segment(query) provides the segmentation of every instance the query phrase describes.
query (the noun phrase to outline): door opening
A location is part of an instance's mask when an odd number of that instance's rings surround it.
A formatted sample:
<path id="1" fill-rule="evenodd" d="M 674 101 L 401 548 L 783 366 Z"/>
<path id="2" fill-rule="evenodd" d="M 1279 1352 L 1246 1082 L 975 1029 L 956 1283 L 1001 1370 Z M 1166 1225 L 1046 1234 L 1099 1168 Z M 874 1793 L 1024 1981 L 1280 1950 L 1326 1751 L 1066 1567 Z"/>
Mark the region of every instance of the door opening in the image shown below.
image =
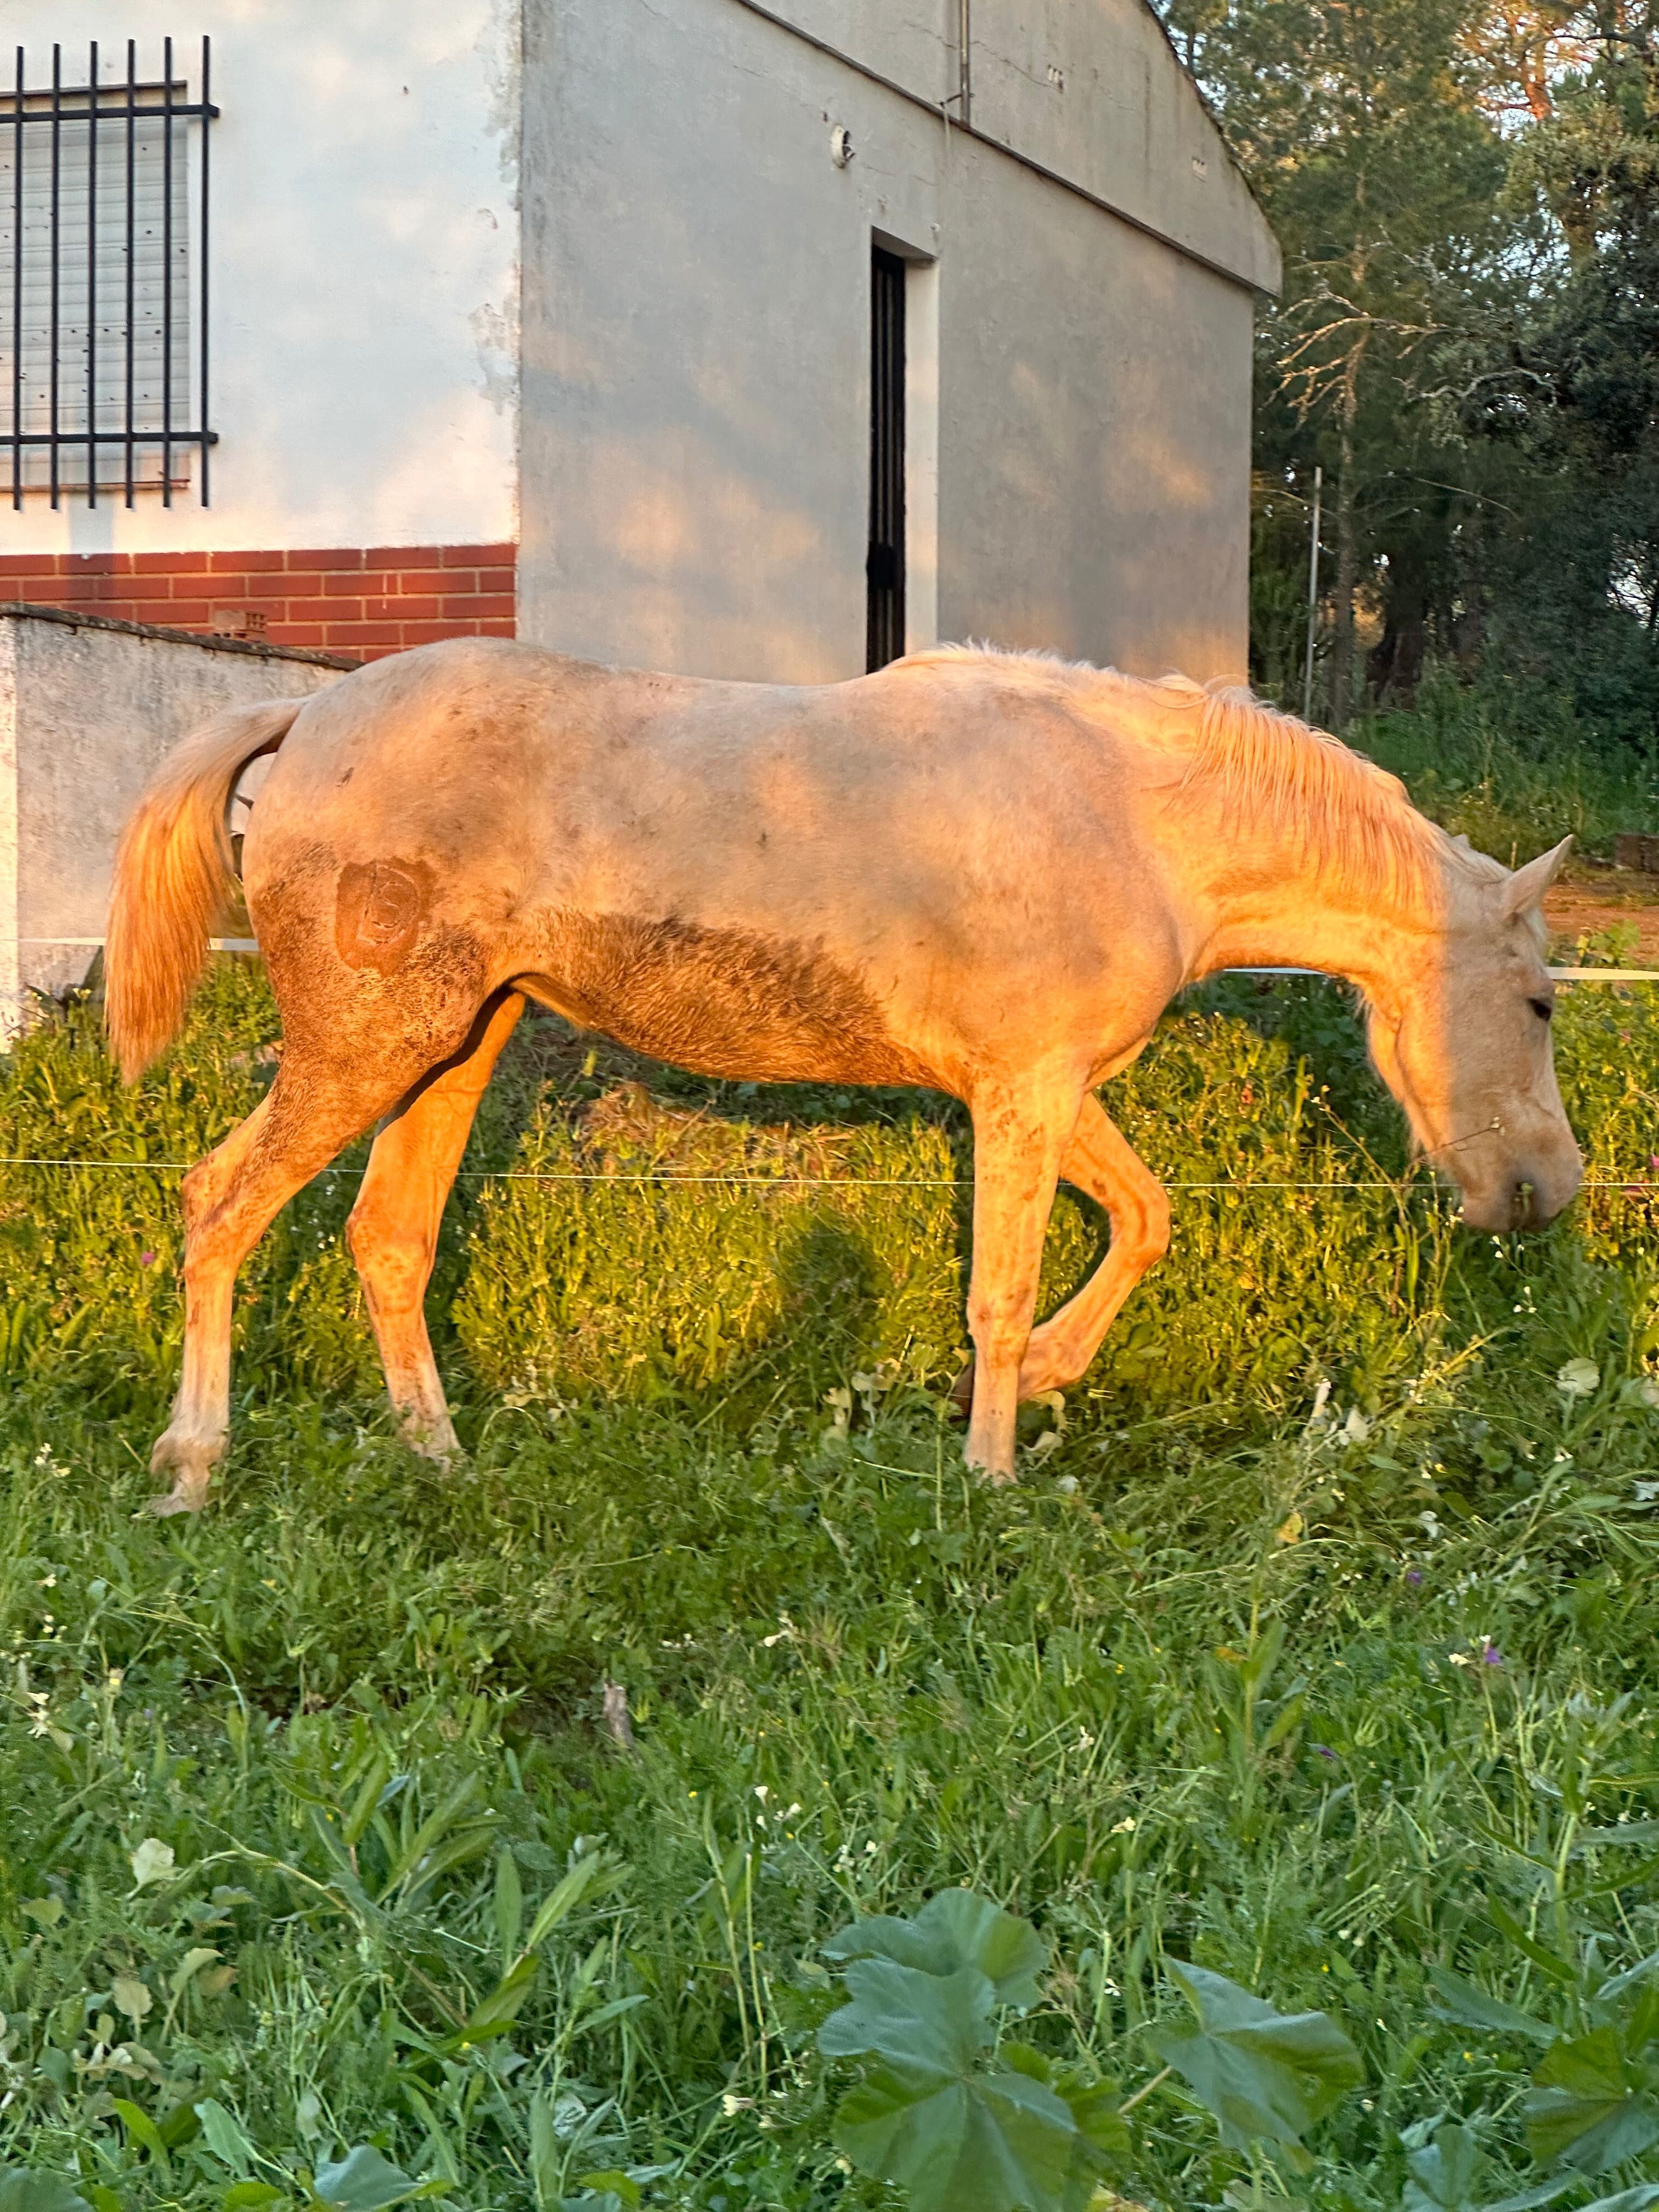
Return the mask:
<path id="1" fill-rule="evenodd" d="M 866 577 L 866 669 L 874 672 L 905 652 L 905 514 L 906 264 L 897 256 L 876 245 L 872 251 L 870 501 Z"/>

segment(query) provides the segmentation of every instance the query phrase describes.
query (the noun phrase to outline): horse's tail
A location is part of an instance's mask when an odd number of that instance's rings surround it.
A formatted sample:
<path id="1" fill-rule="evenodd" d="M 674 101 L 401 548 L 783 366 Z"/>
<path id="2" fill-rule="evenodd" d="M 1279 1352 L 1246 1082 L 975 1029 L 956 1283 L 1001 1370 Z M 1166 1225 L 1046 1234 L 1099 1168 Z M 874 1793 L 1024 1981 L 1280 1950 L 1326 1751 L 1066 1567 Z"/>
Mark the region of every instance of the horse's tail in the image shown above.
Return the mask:
<path id="1" fill-rule="evenodd" d="M 210 931 L 225 909 L 234 869 L 226 817 L 236 781 L 249 762 L 279 747 L 306 701 L 289 698 L 234 709 L 217 716 L 182 742 L 156 769 L 125 827 L 116 859 L 106 945 L 106 1025 L 125 1082 L 136 1081 L 178 1032 L 207 954 Z"/>

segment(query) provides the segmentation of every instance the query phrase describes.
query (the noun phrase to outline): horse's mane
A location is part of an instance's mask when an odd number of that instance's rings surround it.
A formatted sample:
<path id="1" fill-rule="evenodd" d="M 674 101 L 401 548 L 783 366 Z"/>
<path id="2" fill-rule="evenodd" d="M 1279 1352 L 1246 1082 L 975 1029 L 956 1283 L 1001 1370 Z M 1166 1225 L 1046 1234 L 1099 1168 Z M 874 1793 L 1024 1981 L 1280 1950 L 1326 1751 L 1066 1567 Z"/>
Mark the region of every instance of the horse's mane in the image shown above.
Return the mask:
<path id="1" fill-rule="evenodd" d="M 1413 806 L 1402 782 L 1333 736 L 1257 699 L 1244 687 L 1219 681 L 1203 685 L 1174 674 L 1154 682 L 1042 653 L 1014 653 L 971 646 L 940 646 L 909 657 L 912 662 L 972 662 L 1081 692 L 1097 707 L 1113 710 L 1120 733 L 1147 738 L 1159 750 L 1187 756 L 1172 804 L 1218 803 L 1231 820 L 1297 841 L 1322 876 L 1335 875 L 1362 894 L 1419 893 L 1448 866 L 1481 878 L 1500 879 L 1502 866 L 1448 836 Z"/>

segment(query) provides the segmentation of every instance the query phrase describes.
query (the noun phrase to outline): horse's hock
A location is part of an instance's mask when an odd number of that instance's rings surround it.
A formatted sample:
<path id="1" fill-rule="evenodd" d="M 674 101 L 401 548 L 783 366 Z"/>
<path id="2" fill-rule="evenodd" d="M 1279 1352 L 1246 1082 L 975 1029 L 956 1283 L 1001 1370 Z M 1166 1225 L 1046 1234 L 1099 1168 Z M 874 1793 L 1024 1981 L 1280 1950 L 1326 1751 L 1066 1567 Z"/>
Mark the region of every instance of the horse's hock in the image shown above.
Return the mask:
<path id="1" fill-rule="evenodd" d="M 236 639 L 201 636 L 47 608 L 0 605 L 0 1042 L 17 1033 L 41 993 L 59 994 L 82 980 L 103 939 L 114 850 L 125 820 L 158 759 L 193 728 L 222 708 L 314 692 L 356 664 L 343 658 Z"/>

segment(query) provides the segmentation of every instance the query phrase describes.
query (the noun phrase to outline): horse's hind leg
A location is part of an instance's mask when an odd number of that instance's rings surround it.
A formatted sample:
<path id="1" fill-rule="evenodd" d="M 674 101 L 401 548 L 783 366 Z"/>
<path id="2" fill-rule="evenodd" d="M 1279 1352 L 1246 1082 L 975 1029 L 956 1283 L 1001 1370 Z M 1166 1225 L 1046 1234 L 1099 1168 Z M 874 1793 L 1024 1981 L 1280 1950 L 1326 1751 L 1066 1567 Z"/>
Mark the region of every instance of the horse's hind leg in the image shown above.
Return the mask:
<path id="1" fill-rule="evenodd" d="M 1018 1389 L 1021 1402 L 1078 1381 L 1088 1369 L 1115 1317 L 1136 1285 L 1168 1248 L 1170 1214 L 1167 1195 L 1091 1095 L 1085 1098 L 1060 1170 L 1060 1179 L 1083 1191 L 1107 1212 L 1112 1226 L 1109 1254 L 1071 1299 L 1030 1335 L 1020 1367 Z M 964 1412 L 971 1401 L 975 1368 L 970 1364 L 955 1385 L 951 1395 Z"/>
<path id="2" fill-rule="evenodd" d="M 169 1425 L 153 1449 L 151 1472 L 174 1476 L 172 1492 L 151 1502 L 150 1510 L 162 1515 L 198 1510 L 204 1501 L 212 1469 L 224 1452 L 228 1427 L 232 1297 L 238 1269 L 283 1204 L 407 1089 L 413 1072 L 405 1055 L 351 1050 L 344 1042 L 326 1058 L 290 1046 L 267 1097 L 222 1143 L 185 1176 L 181 1194 L 185 1230 L 185 1328 L 181 1378 Z"/>
<path id="3" fill-rule="evenodd" d="M 1086 1100 L 1060 1170 L 1061 1180 L 1071 1182 L 1103 1207 L 1110 1218 L 1111 1240 L 1107 1255 L 1075 1295 L 1031 1335 L 1020 1370 L 1021 1400 L 1077 1382 L 1089 1368 L 1112 1322 L 1133 1288 L 1169 1248 L 1170 1210 L 1167 1194 L 1092 1097 Z"/>
<path id="4" fill-rule="evenodd" d="M 457 1444 L 428 1333 L 423 1309 L 444 1209 L 482 1095 L 526 1002 L 520 994 L 509 991 L 485 1005 L 459 1054 L 426 1077 L 382 1124 L 347 1230 L 381 1355 L 391 1401 L 406 1441 L 430 1456 L 443 1457 Z"/>

